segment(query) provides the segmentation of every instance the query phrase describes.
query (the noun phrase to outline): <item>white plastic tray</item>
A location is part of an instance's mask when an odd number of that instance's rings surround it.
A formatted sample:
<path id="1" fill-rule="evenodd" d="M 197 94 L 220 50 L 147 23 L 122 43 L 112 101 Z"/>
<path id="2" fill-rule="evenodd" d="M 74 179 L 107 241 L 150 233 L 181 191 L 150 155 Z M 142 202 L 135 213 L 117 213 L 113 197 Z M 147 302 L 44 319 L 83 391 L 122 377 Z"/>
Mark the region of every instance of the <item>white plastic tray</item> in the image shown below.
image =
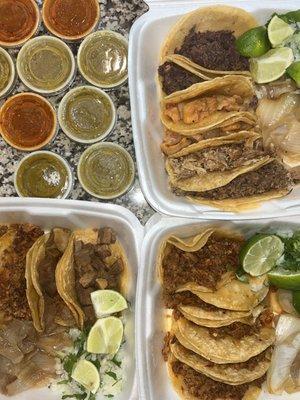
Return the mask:
<path id="1" fill-rule="evenodd" d="M 160 150 L 160 144 L 162 140 L 162 128 L 159 118 L 159 100 L 155 80 L 159 59 L 159 53 L 161 45 L 171 27 L 181 15 L 201 6 L 216 4 L 227 4 L 243 8 L 253 13 L 263 25 L 275 10 L 284 11 L 299 8 L 299 1 L 285 0 L 280 1 L 268 0 L 257 1 L 251 0 L 221 0 L 214 2 L 207 0 L 200 1 L 190 0 L 148 0 L 150 10 L 135 22 L 130 32 L 129 55 L 129 77 L 133 131 L 140 182 L 145 197 L 154 209 L 164 214 L 180 217 L 195 218 L 223 218 L 221 219 L 268 217 L 284 215 L 287 210 L 300 205 L 300 187 L 294 189 L 291 194 L 282 199 L 265 202 L 260 208 L 253 211 L 236 214 L 221 211 L 207 206 L 195 205 L 180 197 L 173 195 L 168 186 L 168 181 L 164 166 L 164 158 Z"/>
<path id="2" fill-rule="evenodd" d="M 129 285 L 129 293 L 128 297 L 132 307 L 132 311 L 129 316 L 125 328 L 126 346 L 126 357 L 128 360 L 128 370 L 126 371 L 126 382 L 124 389 L 120 395 L 113 398 L 117 400 L 138 400 L 135 361 L 135 328 L 134 324 L 136 281 L 139 263 L 139 254 L 143 237 L 143 228 L 137 219 L 131 212 L 124 208 L 119 206 L 88 202 L 67 200 L 52 200 L 42 201 L 38 199 L 10 199 L 0 199 L 0 223 L 21 223 L 28 222 L 36 224 L 45 229 L 49 229 L 56 226 L 70 228 L 70 229 L 77 228 L 109 226 L 113 228 L 118 233 L 118 238 L 124 247 L 129 261 L 129 265 L 131 269 L 131 279 Z M 24 392 L 19 395 L 10 398 L 14 400 L 59 400 L 62 396 L 48 389 L 36 389 Z M 0 394 L 0 400 L 6 400 L 9 398 Z"/>
<path id="3" fill-rule="evenodd" d="M 178 396 L 173 389 L 167 374 L 167 369 L 161 353 L 163 344 L 164 330 L 163 305 L 161 297 L 161 287 L 157 280 L 156 267 L 156 258 L 162 241 L 167 237 L 173 234 L 187 237 L 195 233 L 201 225 L 214 222 L 206 220 L 200 222 L 196 220 L 165 217 L 160 219 L 156 214 L 149 222 L 149 228 L 144 240 L 142 248 L 141 263 L 139 270 L 136 311 L 136 324 L 137 328 L 136 339 L 137 368 L 140 388 L 140 400 L 179 400 Z M 300 227 L 300 213 L 297 215 L 272 219 L 245 221 L 218 221 L 221 225 L 236 226 L 246 234 L 252 234 L 268 227 L 286 229 Z M 277 396 L 263 393 L 258 400 L 299 400 L 300 394 L 287 395 Z"/>

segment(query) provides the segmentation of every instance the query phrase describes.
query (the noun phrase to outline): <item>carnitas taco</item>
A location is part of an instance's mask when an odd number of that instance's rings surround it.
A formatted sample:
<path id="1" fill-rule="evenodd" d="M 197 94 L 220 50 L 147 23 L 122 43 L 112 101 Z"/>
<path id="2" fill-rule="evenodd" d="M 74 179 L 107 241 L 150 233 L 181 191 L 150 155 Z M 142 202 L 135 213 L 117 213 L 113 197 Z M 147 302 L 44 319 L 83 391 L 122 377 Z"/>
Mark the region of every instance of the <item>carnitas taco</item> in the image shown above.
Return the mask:
<path id="1" fill-rule="evenodd" d="M 189 88 L 172 94 L 164 98 L 161 103 L 161 119 L 164 126 L 168 129 L 186 136 L 192 136 L 222 126 L 238 116 L 243 115 L 247 112 L 253 113 L 256 104 L 255 99 L 254 87 L 249 78 L 242 76 L 234 76 L 226 75 L 226 76 L 201 83 L 195 84 Z"/>
<path id="2" fill-rule="evenodd" d="M 166 169 L 168 173 L 171 186 L 182 190 L 200 192 L 210 190 L 225 185 L 238 176 L 267 163 L 271 157 L 267 152 L 263 150 L 261 137 L 258 133 L 246 131 L 232 134 L 221 138 L 208 139 L 191 145 L 169 157 L 166 162 Z"/>
<path id="3" fill-rule="evenodd" d="M 31 248 L 27 254 L 26 259 L 26 295 L 31 312 L 35 329 L 39 332 L 43 332 L 45 328 L 45 320 L 47 320 L 47 329 L 53 323 L 64 326 L 74 326 L 74 320 L 68 308 L 63 301 L 58 292 L 55 279 L 56 267 L 66 248 L 70 235 L 70 230 L 59 228 L 54 229 L 40 237 Z M 52 321 L 49 320 L 49 316 L 53 316 Z"/>
<path id="4" fill-rule="evenodd" d="M 111 228 L 106 227 L 99 229 L 87 229 L 77 230 L 72 233 L 65 251 L 56 268 L 56 282 L 59 294 L 70 309 L 76 321 L 77 325 L 81 328 L 86 324 L 94 323 L 95 318 L 91 297 L 91 293 L 96 290 L 101 289 L 110 289 L 115 290 L 125 295 L 128 282 L 128 267 L 125 253 L 115 234 Z"/>

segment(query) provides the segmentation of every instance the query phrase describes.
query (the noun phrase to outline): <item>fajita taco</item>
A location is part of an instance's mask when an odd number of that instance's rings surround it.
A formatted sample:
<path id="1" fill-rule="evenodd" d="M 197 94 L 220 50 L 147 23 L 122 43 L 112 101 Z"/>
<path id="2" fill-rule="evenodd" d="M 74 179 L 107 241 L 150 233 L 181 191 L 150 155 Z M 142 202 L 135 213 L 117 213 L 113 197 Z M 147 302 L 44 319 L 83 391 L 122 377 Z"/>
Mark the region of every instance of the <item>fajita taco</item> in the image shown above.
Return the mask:
<path id="1" fill-rule="evenodd" d="M 181 345 L 213 363 L 220 364 L 228 364 L 245 362 L 263 352 L 275 342 L 275 329 L 265 323 L 264 317 L 257 319 L 254 325 L 250 326 L 239 323 L 235 323 L 227 327 L 211 328 L 203 327 L 195 324 L 183 318 L 173 322 L 173 330 L 178 341 Z"/>
<path id="2" fill-rule="evenodd" d="M 198 143 L 191 145 L 169 157 L 166 162 L 166 169 L 168 173 L 171 186 L 186 191 L 202 192 L 226 185 L 238 176 L 266 164 L 271 158 L 270 154 L 263 150 L 261 137 L 258 133 L 246 131 L 232 134 L 221 138 L 216 138 L 204 140 Z"/>
<path id="3" fill-rule="evenodd" d="M 214 380 L 225 383 L 229 385 L 241 385 L 245 383 L 251 382 L 264 376 L 270 366 L 271 358 L 271 352 L 269 348 L 256 356 L 243 363 L 231 364 L 215 364 L 202 357 L 181 345 L 176 339 L 174 342 L 170 344 L 170 349 L 172 354 L 176 359 L 192 368 L 198 372 Z"/>
<path id="4" fill-rule="evenodd" d="M 109 289 L 116 290 L 121 293 L 125 294 L 128 281 L 128 267 L 125 253 L 121 245 L 117 240 L 115 234 L 111 228 L 102 228 L 100 229 L 85 229 L 74 231 L 70 237 L 67 247 L 63 255 L 56 268 L 56 282 L 59 293 L 72 312 L 78 326 L 82 328 L 85 323 L 94 323 L 95 317 L 90 295 L 94 291 L 98 289 Z"/>
<path id="5" fill-rule="evenodd" d="M 238 116 L 243 115 L 247 112 L 253 113 L 254 109 L 253 97 L 255 98 L 254 88 L 249 78 L 242 76 L 234 76 L 226 75 L 226 76 L 201 83 L 195 84 L 189 88 L 172 94 L 164 98 L 161 103 L 161 119 L 164 126 L 170 130 L 188 136 L 192 136 L 222 126 Z"/>
<path id="6" fill-rule="evenodd" d="M 43 332 L 45 328 L 45 321 L 50 315 L 53 316 L 53 321 L 47 321 L 48 329 L 50 323 L 54 322 L 59 325 L 66 326 L 74 326 L 74 320 L 69 310 L 65 305 L 58 293 L 55 278 L 55 273 L 57 265 L 65 250 L 70 236 L 70 230 L 59 228 L 54 228 L 52 231 L 42 236 L 36 241 L 27 254 L 26 259 L 26 295 L 31 311 L 35 329 L 39 332 Z"/>

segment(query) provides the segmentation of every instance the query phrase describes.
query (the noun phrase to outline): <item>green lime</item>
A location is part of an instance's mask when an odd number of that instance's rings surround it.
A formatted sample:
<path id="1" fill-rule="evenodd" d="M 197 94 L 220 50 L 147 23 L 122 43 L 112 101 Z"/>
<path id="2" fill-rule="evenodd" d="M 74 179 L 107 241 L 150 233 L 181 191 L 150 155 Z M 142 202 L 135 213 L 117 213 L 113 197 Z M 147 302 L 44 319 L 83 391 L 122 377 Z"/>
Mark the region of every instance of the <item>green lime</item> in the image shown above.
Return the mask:
<path id="1" fill-rule="evenodd" d="M 88 336 L 87 343 L 87 351 L 91 353 L 98 354 L 115 354 L 119 349 L 122 341 L 124 330 L 122 322 L 119 318 L 113 317 L 107 317 L 98 320 L 93 326 L 90 331 Z"/>
<path id="2" fill-rule="evenodd" d="M 300 272 L 296 272 L 288 270 L 279 267 L 268 273 L 268 275 L 269 283 L 276 287 L 288 290 L 300 290 Z"/>
<path id="3" fill-rule="evenodd" d="M 247 31 L 238 38 L 235 43 L 237 51 L 242 55 L 246 57 L 258 57 L 266 53 L 271 47 L 268 37 L 267 31 L 265 27 L 261 26 Z"/>
<path id="4" fill-rule="evenodd" d="M 288 67 L 286 71 L 289 76 L 295 81 L 298 87 L 300 87 L 300 61 L 296 61 Z"/>
<path id="5" fill-rule="evenodd" d="M 294 62 L 294 57 L 292 49 L 285 47 L 278 48 L 269 50 L 266 54 L 258 58 L 254 58 L 250 60 L 250 71 L 255 82 L 260 83 L 266 83 L 274 81 L 281 77 L 285 72 L 287 67 L 289 67 Z"/>
<path id="6" fill-rule="evenodd" d="M 99 373 L 96 367 L 92 362 L 83 359 L 79 361 L 78 361 L 72 373 L 71 377 L 77 382 L 86 388 L 86 389 L 94 394 L 96 393 L 100 385 L 100 378 Z"/>
<path id="7" fill-rule="evenodd" d="M 273 47 L 276 47 L 280 45 L 284 40 L 293 35 L 293 34 L 295 30 L 287 23 L 276 15 L 271 19 L 271 20 L 268 26 L 268 36 L 271 43 Z"/>
<path id="8" fill-rule="evenodd" d="M 123 311 L 127 308 L 127 303 L 124 297 L 119 293 L 115 291 L 111 290 L 98 290 L 91 293 L 91 298 L 92 302 L 97 318 L 100 318 L 104 316 Z"/>
<path id="9" fill-rule="evenodd" d="M 293 294 L 293 298 L 292 296 L 293 301 L 293 305 L 295 309 L 299 314 L 300 312 L 300 290 L 298 291 L 294 291 Z"/>
<path id="10" fill-rule="evenodd" d="M 282 256 L 284 249 L 284 245 L 280 238 L 274 235 L 262 234 L 257 234 L 247 241 L 243 247 L 240 253 L 240 261 L 244 271 L 248 273 L 252 276 L 258 276 L 262 275 L 271 270 L 275 266 L 278 259 Z"/>

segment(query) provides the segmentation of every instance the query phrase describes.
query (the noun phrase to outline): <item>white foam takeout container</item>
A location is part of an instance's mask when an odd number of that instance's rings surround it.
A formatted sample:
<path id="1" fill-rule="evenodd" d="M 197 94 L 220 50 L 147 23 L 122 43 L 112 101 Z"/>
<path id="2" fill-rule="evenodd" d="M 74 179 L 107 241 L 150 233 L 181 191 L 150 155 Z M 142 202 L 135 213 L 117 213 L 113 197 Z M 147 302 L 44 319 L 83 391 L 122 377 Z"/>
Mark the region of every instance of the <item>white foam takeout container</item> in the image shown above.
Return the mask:
<path id="1" fill-rule="evenodd" d="M 125 369 L 126 382 L 123 390 L 121 394 L 113 398 L 116 400 L 138 400 L 135 361 L 135 341 L 134 337 L 135 327 L 134 321 L 135 309 L 136 279 L 139 262 L 139 252 L 143 237 L 143 229 L 136 217 L 128 210 L 120 206 L 80 201 L 68 200 L 49 200 L 45 201 L 38 199 L 1 198 L 0 201 L 0 223 L 32 223 L 41 226 L 44 230 L 48 230 L 54 227 L 63 227 L 72 229 L 77 228 L 85 228 L 90 227 L 97 228 L 106 226 L 110 226 L 116 231 L 118 239 L 124 247 L 129 263 L 131 278 L 129 284 L 129 288 L 128 299 L 131 304 L 131 310 L 125 316 L 125 340 L 126 338 L 125 356 L 126 370 Z M 0 400 L 6 400 L 9 398 L 15 400 L 57 400 L 61 399 L 60 394 L 46 388 L 41 389 L 35 389 L 26 391 L 18 395 L 12 397 L 8 397 L 0 394 Z M 98 396 L 97 400 L 103 400 L 107 398 L 103 396 Z"/>
<path id="2" fill-rule="evenodd" d="M 135 22 L 131 30 L 129 45 L 129 77 L 133 131 L 140 182 L 145 197 L 154 209 L 164 214 L 180 217 L 195 218 L 223 218 L 221 219 L 268 217 L 284 215 L 287 210 L 300 205 L 300 187 L 296 188 L 286 197 L 265 202 L 260 208 L 250 211 L 237 214 L 226 212 L 204 205 L 196 205 L 181 197 L 174 196 L 169 189 L 167 175 L 164 168 L 164 158 L 160 150 L 163 132 L 159 117 L 159 99 L 156 84 L 156 75 L 159 62 L 159 56 L 160 48 L 171 27 L 182 15 L 199 7 L 218 4 L 225 4 L 240 7 L 252 13 L 261 24 L 265 24 L 275 10 L 283 12 L 299 8 L 299 2 L 290 0 L 275 1 L 271 0 L 219 0 L 215 2 L 207 0 L 147 0 L 150 10 Z"/>
<path id="3" fill-rule="evenodd" d="M 260 219 L 248 221 L 235 220 L 231 221 L 219 221 L 188 219 L 169 217 L 163 217 L 156 214 L 146 223 L 146 230 L 141 253 L 141 262 L 139 270 L 136 309 L 136 340 L 137 370 L 139 385 L 139 400 L 176 400 L 180 399 L 173 388 L 168 376 L 166 365 L 162 355 L 163 339 L 166 331 L 165 322 L 166 321 L 161 288 L 157 278 L 156 265 L 157 256 L 162 242 L 171 235 L 186 237 L 196 234 L 198 229 L 203 225 L 214 224 L 231 227 L 241 230 L 247 237 L 257 232 L 268 232 L 273 231 L 289 232 L 300 228 L 300 211 L 298 215 L 267 219 Z M 299 400 L 300 393 L 277 395 L 272 395 L 263 391 L 258 400 Z"/>

